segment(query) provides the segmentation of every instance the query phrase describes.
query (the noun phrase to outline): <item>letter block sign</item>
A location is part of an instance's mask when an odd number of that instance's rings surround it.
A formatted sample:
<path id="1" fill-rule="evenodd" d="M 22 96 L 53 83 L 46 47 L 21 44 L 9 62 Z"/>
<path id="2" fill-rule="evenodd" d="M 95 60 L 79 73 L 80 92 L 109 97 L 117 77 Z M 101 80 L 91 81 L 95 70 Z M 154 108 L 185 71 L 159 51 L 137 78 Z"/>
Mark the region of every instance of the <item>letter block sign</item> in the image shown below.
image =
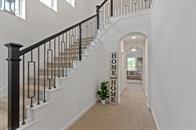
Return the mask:
<path id="1" fill-rule="evenodd" d="M 118 102 L 118 74 L 119 56 L 117 52 L 113 52 L 115 53 L 111 53 L 111 57 L 110 64 L 111 64 L 110 69 L 110 103 L 117 104 Z"/>

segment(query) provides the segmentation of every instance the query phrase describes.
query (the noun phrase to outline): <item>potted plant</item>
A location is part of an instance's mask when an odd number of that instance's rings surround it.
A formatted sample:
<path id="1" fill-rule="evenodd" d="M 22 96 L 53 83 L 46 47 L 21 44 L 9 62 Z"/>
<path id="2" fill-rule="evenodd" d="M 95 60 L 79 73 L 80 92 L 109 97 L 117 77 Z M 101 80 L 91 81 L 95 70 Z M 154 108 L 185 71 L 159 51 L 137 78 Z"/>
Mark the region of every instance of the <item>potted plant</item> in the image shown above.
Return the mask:
<path id="1" fill-rule="evenodd" d="M 100 99 L 101 99 L 101 103 L 104 104 L 106 103 L 106 99 L 109 98 L 109 94 L 108 85 L 108 81 L 103 81 L 102 83 L 101 81 L 100 90 L 97 91 L 97 93 Z"/>

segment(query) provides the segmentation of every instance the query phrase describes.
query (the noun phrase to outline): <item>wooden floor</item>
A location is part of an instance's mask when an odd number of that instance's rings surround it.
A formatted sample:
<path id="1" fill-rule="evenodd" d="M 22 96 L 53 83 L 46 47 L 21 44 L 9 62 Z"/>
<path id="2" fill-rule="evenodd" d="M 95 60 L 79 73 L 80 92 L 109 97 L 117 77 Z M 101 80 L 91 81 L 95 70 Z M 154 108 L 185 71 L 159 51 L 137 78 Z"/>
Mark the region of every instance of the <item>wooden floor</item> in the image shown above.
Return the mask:
<path id="1" fill-rule="evenodd" d="M 121 101 L 119 105 L 113 105 L 109 104 L 105 105 L 98 103 L 70 128 L 69 130 L 157 130 L 151 113 L 147 108 L 146 106 L 145 95 L 142 87 L 130 87 L 126 88 L 122 96 L 122 97 Z"/>

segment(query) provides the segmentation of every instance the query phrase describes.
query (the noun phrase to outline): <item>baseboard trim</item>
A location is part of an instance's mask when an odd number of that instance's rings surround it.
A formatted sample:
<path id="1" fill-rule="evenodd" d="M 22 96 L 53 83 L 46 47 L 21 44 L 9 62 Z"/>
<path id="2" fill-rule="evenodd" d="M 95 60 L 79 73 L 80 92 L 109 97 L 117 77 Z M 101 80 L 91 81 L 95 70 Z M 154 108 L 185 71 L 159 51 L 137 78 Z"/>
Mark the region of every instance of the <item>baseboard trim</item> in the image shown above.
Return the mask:
<path id="1" fill-rule="evenodd" d="M 2 97 L 7 96 L 7 92 L 6 94 L 7 90 L 7 87 L 4 87 L 0 89 L 0 97 Z"/>
<path id="2" fill-rule="evenodd" d="M 145 93 L 146 97 L 148 97 L 148 93 L 146 88 L 144 88 Z"/>
<path id="3" fill-rule="evenodd" d="M 81 118 L 84 114 L 96 104 L 97 100 L 94 101 L 84 109 L 77 115 L 67 124 L 66 123 L 65 127 L 64 127 L 60 130 L 67 130 L 75 123 Z"/>
<path id="4" fill-rule="evenodd" d="M 154 108 L 150 108 L 152 114 L 155 122 L 155 124 L 157 128 L 157 130 L 161 130 L 159 126 L 158 121 L 156 117 L 156 115 L 153 109 Z"/>

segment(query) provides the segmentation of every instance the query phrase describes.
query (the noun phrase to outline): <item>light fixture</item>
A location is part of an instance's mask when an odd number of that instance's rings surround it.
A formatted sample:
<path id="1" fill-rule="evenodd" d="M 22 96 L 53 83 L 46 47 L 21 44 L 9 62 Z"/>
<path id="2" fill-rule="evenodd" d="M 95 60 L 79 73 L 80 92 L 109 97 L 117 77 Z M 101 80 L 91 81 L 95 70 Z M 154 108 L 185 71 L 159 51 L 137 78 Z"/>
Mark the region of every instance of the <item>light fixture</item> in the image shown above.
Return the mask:
<path id="1" fill-rule="evenodd" d="M 132 39 L 136 39 L 136 36 L 132 36 Z"/>
<path id="2" fill-rule="evenodd" d="M 132 48 L 131 51 L 134 52 L 138 49 L 135 48 Z"/>

